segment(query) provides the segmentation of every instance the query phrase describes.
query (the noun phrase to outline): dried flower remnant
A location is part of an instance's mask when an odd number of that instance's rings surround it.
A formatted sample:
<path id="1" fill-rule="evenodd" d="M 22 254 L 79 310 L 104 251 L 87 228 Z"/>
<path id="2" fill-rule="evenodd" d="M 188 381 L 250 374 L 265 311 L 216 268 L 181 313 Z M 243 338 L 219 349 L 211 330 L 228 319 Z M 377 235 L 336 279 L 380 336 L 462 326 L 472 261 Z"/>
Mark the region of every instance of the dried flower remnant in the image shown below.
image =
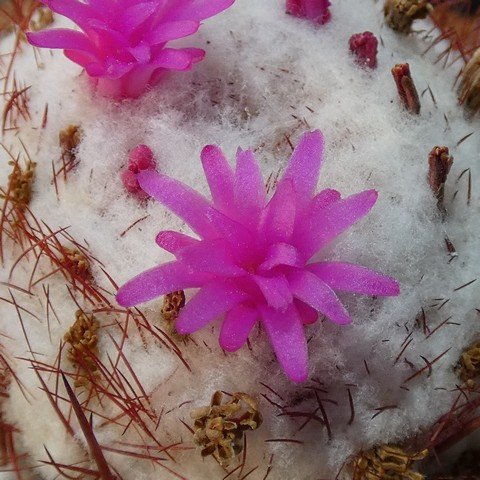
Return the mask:
<path id="1" fill-rule="evenodd" d="M 474 389 L 476 382 L 474 380 L 480 376 L 480 342 L 476 342 L 465 350 L 461 355 L 458 368 L 458 372 L 460 377 L 462 381 L 466 383 L 468 387 Z"/>
<path id="2" fill-rule="evenodd" d="M 331 18 L 331 14 L 329 10 L 331 4 L 329 0 L 287 0 L 286 5 L 286 11 L 287 13 L 297 17 L 306 18 L 318 24 L 322 25 L 328 22 Z"/>
<path id="3" fill-rule="evenodd" d="M 392 69 L 392 74 L 394 78 L 400 98 L 406 109 L 413 114 L 419 114 L 421 107 L 419 96 L 410 72 L 409 64 L 397 64 Z"/>
<path id="4" fill-rule="evenodd" d="M 444 211 L 444 207 L 443 203 L 444 199 L 445 183 L 446 183 L 448 174 L 453 164 L 453 157 L 450 155 L 448 147 L 435 146 L 429 154 L 429 173 L 428 178 L 430 187 L 438 200 L 439 210 Z"/>
<path id="5" fill-rule="evenodd" d="M 27 160 L 25 169 L 22 169 L 18 162 L 9 161 L 9 164 L 14 167 L 12 172 L 9 176 L 9 184 L 6 193 L 0 195 L 0 198 L 6 198 L 15 205 L 15 208 L 19 211 L 23 211 L 30 203 L 32 196 L 32 189 L 35 176 L 35 171 L 36 163 Z"/>
<path id="6" fill-rule="evenodd" d="M 366 452 L 361 453 L 354 461 L 353 466 L 353 480 L 423 480 L 425 476 L 411 469 L 413 462 L 425 459 L 428 454 L 427 450 L 414 454 L 409 454 L 402 449 L 395 446 L 383 445 Z"/>
<path id="7" fill-rule="evenodd" d="M 170 70 L 187 70 L 203 59 L 205 51 L 195 48 L 183 48 L 175 49 L 166 47 L 168 42 L 195 34 L 200 26 L 200 22 L 217 14 L 230 7 L 235 0 L 204 0 L 194 1 L 174 0 L 167 2 L 146 2 L 142 0 L 108 0 L 83 2 L 78 0 L 41 0 L 55 12 L 71 19 L 82 31 L 63 29 L 44 30 L 40 32 L 29 32 L 26 37 L 34 46 L 46 48 L 63 49 L 67 57 L 84 68 L 101 94 L 114 98 L 131 97 L 138 97 L 148 88 L 156 84 L 164 73 Z"/>
<path id="8" fill-rule="evenodd" d="M 67 127 L 59 132 L 59 144 L 61 148 L 62 156 L 65 160 L 64 159 L 65 163 L 70 163 L 76 161 L 76 155 L 78 147 L 81 141 L 82 131 L 79 125 L 72 124 Z"/>
<path id="9" fill-rule="evenodd" d="M 186 342 L 189 336 L 178 334 L 175 329 L 175 322 L 181 310 L 185 305 L 185 301 L 186 301 L 184 292 L 181 290 L 166 295 L 164 298 L 163 304 L 161 312 L 163 318 L 166 323 L 166 331 L 175 341 Z"/>
<path id="10" fill-rule="evenodd" d="M 244 432 L 248 430 L 255 430 L 260 427 L 262 420 L 256 401 L 249 395 L 245 393 L 235 393 L 229 401 L 222 404 L 222 393 L 218 391 L 213 394 L 210 406 L 197 409 L 191 412 L 191 417 L 194 421 L 195 432 L 194 441 L 201 449 L 201 453 L 203 457 L 214 455 L 223 466 L 228 466 L 231 461 L 242 452 Z"/>
<path id="11" fill-rule="evenodd" d="M 433 8 L 429 2 L 424 0 L 386 0 L 384 6 L 384 14 L 387 25 L 394 30 L 406 34 L 410 33 L 412 24 L 414 20 L 426 18 L 428 14 Z"/>
<path id="12" fill-rule="evenodd" d="M 478 112 L 480 109 L 480 48 L 478 48 L 463 70 L 462 73 L 462 78 L 459 91 L 460 102 L 466 105 L 467 108 L 474 112 Z"/>
<path id="13" fill-rule="evenodd" d="M 357 63 L 368 66 L 368 67 L 373 69 L 377 67 L 377 62 L 378 40 L 372 32 L 367 31 L 365 32 L 352 35 L 349 40 L 349 47 L 351 52 L 355 54 Z"/>
<path id="14" fill-rule="evenodd" d="M 245 344 L 254 325 L 261 320 L 283 370 L 293 381 L 302 382 L 308 377 L 308 348 L 303 325 L 315 324 L 319 311 L 336 324 L 346 325 L 352 321 L 334 290 L 377 296 L 394 296 L 399 294 L 399 286 L 394 279 L 353 264 L 329 261 L 308 263 L 314 255 L 369 212 L 377 200 L 377 191 L 370 190 L 342 199 L 338 191 L 327 189 L 314 196 L 323 155 L 324 141 L 320 130 L 304 134 L 271 198 L 267 199 L 265 183 L 253 152 L 238 150 L 235 172 L 219 148 L 213 145 L 205 147 L 202 153 L 202 163 L 213 198 L 213 203 L 180 182 L 150 170 L 140 171 L 137 175 L 141 188 L 186 221 L 200 239 L 171 231 L 162 231 L 156 237 L 157 244 L 177 257 L 175 261 L 156 267 L 139 275 L 120 288 L 116 299 L 121 306 L 130 307 L 174 291 L 189 288 L 200 288 L 198 292 L 182 309 L 176 322 L 176 329 L 182 335 L 194 333 L 220 317 L 224 317 L 219 342 L 224 351 L 234 352 Z"/>
<path id="15" fill-rule="evenodd" d="M 79 277 L 86 281 L 90 281 L 93 277 L 91 270 L 90 260 L 78 249 L 70 249 L 65 247 L 62 249 L 63 255 L 62 265 L 66 271 L 71 272 L 75 276 Z"/>
<path id="16" fill-rule="evenodd" d="M 79 373 L 75 383 L 76 387 L 88 385 L 88 374 L 97 371 L 97 364 L 91 359 L 91 354 L 98 354 L 97 344 L 98 342 L 98 332 L 100 324 L 93 314 L 87 314 L 79 309 L 75 314 L 76 321 L 64 336 L 64 341 L 70 345 L 67 351 L 68 360 L 76 367 L 79 368 Z"/>
<path id="17" fill-rule="evenodd" d="M 31 21 L 29 26 L 32 31 L 38 31 L 42 30 L 51 25 L 54 21 L 53 13 L 51 9 L 47 7 L 43 6 L 39 6 L 36 10 L 34 16 Z"/>
<path id="18" fill-rule="evenodd" d="M 128 192 L 134 194 L 140 198 L 147 198 L 148 196 L 142 190 L 136 177 L 136 174 L 143 170 L 155 170 L 156 164 L 152 150 L 147 145 L 139 145 L 130 152 L 129 156 L 127 169 L 123 170 L 121 174 L 122 183 Z"/>

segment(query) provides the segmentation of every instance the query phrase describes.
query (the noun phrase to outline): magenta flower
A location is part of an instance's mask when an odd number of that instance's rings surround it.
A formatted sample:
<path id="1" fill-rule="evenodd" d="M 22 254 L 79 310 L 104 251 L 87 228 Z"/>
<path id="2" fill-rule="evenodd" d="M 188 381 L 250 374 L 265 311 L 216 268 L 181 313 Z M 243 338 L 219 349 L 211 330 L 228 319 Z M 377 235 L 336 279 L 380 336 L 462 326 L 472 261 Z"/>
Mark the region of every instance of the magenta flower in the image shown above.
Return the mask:
<path id="1" fill-rule="evenodd" d="M 378 40 L 372 32 L 366 31 L 366 32 L 355 34 L 350 37 L 349 42 L 349 47 L 351 52 L 356 55 L 356 59 L 359 64 L 368 66 L 373 69 L 377 67 L 377 62 Z"/>
<path id="2" fill-rule="evenodd" d="M 138 174 L 140 186 L 182 219 L 200 238 L 195 238 L 172 231 L 162 231 L 157 235 L 156 244 L 176 256 L 176 260 L 153 268 L 128 281 L 118 292 L 117 300 L 123 307 L 131 307 L 167 293 L 188 288 L 200 289 L 181 311 L 176 324 L 179 334 L 191 334 L 218 318 L 224 317 L 220 335 L 220 346 L 227 351 L 236 351 L 244 344 L 257 321 L 261 321 L 269 337 L 278 360 L 289 377 L 296 382 L 304 381 L 308 374 L 308 357 L 304 326 L 316 322 L 319 312 L 341 326 L 352 322 L 335 290 L 375 296 L 399 295 L 399 287 L 395 280 L 357 265 L 330 261 L 310 262 L 314 255 L 369 212 L 377 200 L 377 191 L 370 190 L 342 199 L 339 192 L 329 189 L 314 195 L 323 154 L 323 136 L 318 130 L 302 137 L 272 198 L 268 201 L 262 174 L 252 151 L 238 151 L 235 172 L 231 167 L 219 148 L 215 146 L 206 146 L 200 156 L 212 196 L 212 202 L 180 182 L 152 171 L 143 171 Z"/>
<path id="3" fill-rule="evenodd" d="M 329 9 L 331 4 L 329 0 L 286 0 L 286 12 L 294 16 L 309 19 L 318 24 L 322 25 L 328 22 L 332 18 Z"/>
<path id="4" fill-rule="evenodd" d="M 62 49 L 68 58 L 83 67 L 96 84 L 99 92 L 104 95 L 118 98 L 123 97 L 136 97 L 143 93 L 149 86 L 156 84 L 162 74 L 169 70 L 187 70 L 203 59 L 205 51 L 195 48 L 166 49 L 166 44 L 170 41 L 194 34 L 199 28 L 201 21 L 219 13 L 232 5 L 235 0 L 40 0 L 54 11 L 69 18 L 79 26 L 82 32 L 66 29 L 55 29 L 26 34 L 30 43 L 38 47 Z"/>

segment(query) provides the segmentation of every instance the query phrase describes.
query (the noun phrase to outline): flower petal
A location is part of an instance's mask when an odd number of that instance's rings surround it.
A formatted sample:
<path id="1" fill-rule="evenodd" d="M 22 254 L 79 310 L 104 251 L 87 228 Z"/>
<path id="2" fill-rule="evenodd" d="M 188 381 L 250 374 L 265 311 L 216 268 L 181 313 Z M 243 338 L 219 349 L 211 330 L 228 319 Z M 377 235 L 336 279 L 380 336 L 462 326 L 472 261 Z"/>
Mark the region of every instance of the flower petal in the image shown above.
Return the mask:
<path id="1" fill-rule="evenodd" d="M 298 210 L 302 210 L 310 201 L 314 191 L 318 182 L 320 168 L 323 156 L 324 146 L 324 141 L 323 134 L 318 130 L 304 134 L 294 151 L 288 165 L 282 180 L 288 179 L 292 181 L 297 198 L 297 206 Z"/>
<path id="2" fill-rule="evenodd" d="M 197 234 L 204 238 L 214 238 L 218 236 L 207 215 L 207 213 L 211 207 L 208 201 L 194 190 L 178 181 L 166 176 L 150 170 L 139 171 L 137 177 L 140 185 L 143 190 L 185 221 Z"/>
<path id="3" fill-rule="evenodd" d="M 65 49 L 85 51 L 95 54 L 95 46 L 90 41 L 87 36 L 80 32 L 68 29 L 59 28 L 57 29 L 44 30 L 37 32 L 27 32 L 26 34 L 29 41 L 33 46 L 56 49 Z"/>
<path id="4" fill-rule="evenodd" d="M 295 192 L 292 180 L 286 180 L 279 183 L 275 193 L 266 207 L 263 222 L 263 229 L 268 243 L 279 243 L 284 242 L 288 244 L 294 230 L 296 210 Z"/>
<path id="5" fill-rule="evenodd" d="M 260 265 L 259 270 L 268 271 L 275 267 L 284 265 L 286 266 L 301 267 L 303 263 L 300 255 L 296 248 L 289 244 L 279 243 L 270 246 L 265 257 L 265 261 Z"/>
<path id="6" fill-rule="evenodd" d="M 187 288 L 196 288 L 200 287 L 212 277 L 204 273 L 194 273 L 179 262 L 171 262 L 153 268 L 140 274 L 122 286 L 119 290 L 116 297 L 118 303 L 125 307 L 131 307 L 151 300 L 159 296 Z"/>
<path id="7" fill-rule="evenodd" d="M 189 246 L 199 243 L 199 240 L 193 238 L 187 235 L 178 232 L 172 231 L 160 231 L 156 237 L 156 242 L 158 246 L 172 254 L 176 255 L 182 249 Z"/>
<path id="8" fill-rule="evenodd" d="M 306 216 L 305 221 L 297 226 L 293 242 L 302 253 L 304 253 L 307 259 L 329 243 L 344 231 L 368 214 L 378 198 L 378 193 L 374 190 L 368 190 L 335 202 L 324 208 L 312 208 L 309 215 Z"/>
<path id="9" fill-rule="evenodd" d="M 125 9 L 118 20 L 118 26 L 117 30 L 122 31 L 127 35 L 128 35 L 152 16 L 157 9 L 158 3 L 156 2 L 138 2 L 133 5 Z"/>
<path id="10" fill-rule="evenodd" d="M 201 159 L 203 167 L 212 196 L 214 206 L 224 213 L 229 214 L 233 206 L 234 200 L 234 173 L 226 158 L 220 148 L 214 145 L 208 145 L 202 150 Z"/>
<path id="11" fill-rule="evenodd" d="M 188 36 L 194 34 L 199 29 L 200 25 L 199 21 L 186 20 L 184 21 L 161 22 L 160 24 L 146 35 L 145 41 L 151 45 L 157 45 L 169 42 L 170 41 Z"/>
<path id="12" fill-rule="evenodd" d="M 216 15 L 231 6 L 235 0 L 184 0 L 181 2 L 176 2 L 176 5 L 165 15 L 164 19 L 175 20 L 203 20 Z"/>
<path id="13" fill-rule="evenodd" d="M 70 19 L 83 29 L 87 28 L 90 19 L 99 17 L 98 16 L 97 12 L 85 3 L 74 0 L 48 0 L 47 4 L 51 10 Z"/>
<path id="14" fill-rule="evenodd" d="M 241 214 L 241 222 L 248 226 L 257 227 L 261 211 L 265 205 L 266 195 L 265 187 L 261 171 L 254 155 L 251 150 L 246 151 L 238 150 L 236 160 L 235 183 L 235 202 L 238 210 Z"/>
<path id="15" fill-rule="evenodd" d="M 297 298 L 328 317 L 333 322 L 342 325 L 351 323 L 351 320 L 345 308 L 333 290 L 323 281 L 311 272 L 305 271 L 297 271 L 292 273 L 289 277 L 290 288 L 295 298 Z"/>
<path id="16" fill-rule="evenodd" d="M 274 277 L 266 277 L 259 275 L 252 275 L 253 279 L 260 289 L 270 307 L 284 311 L 293 300 L 292 294 L 290 290 L 289 285 L 284 275 L 278 275 Z"/>
<path id="17" fill-rule="evenodd" d="M 308 376 L 308 351 L 307 344 L 301 319 L 293 304 L 291 304 L 286 312 L 281 312 L 275 309 L 266 307 L 262 309 L 262 316 L 263 324 L 269 337 L 277 358 L 284 371 L 292 381 L 299 383 L 305 381 Z"/>
<path id="18" fill-rule="evenodd" d="M 181 334 L 191 334 L 202 328 L 212 321 L 221 316 L 238 304 L 247 298 L 246 294 L 238 290 L 227 283 L 223 282 L 214 282 L 206 285 L 187 303 L 180 313 L 175 326 L 177 331 Z"/>
<path id="19" fill-rule="evenodd" d="M 305 303 L 295 298 L 294 304 L 299 314 L 304 325 L 309 325 L 313 324 L 317 321 L 319 316 L 317 310 L 316 310 Z"/>
<path id="20" fill-rule="evenodd" d="M 333 189 L 325 189 L 319 193 L 313 198 L 312 203 L 312 208 L 315 210 L 319 209 L 324 208 L 341 199 L 341 193 Z"/>
<path id="21" fill-rule="evenodd" d="M 258 319 L 258 312 L 254 309 L 248 307 L 242 304 L 240 304 L 230 310 L 227 315 L 222 325 L 219 340 L 220 346 L 225 350 L 229 352 L 234 352 L 240 349 L 246 342 L 251 331 Z"/>
<path id="22" fill-rule="evenodd" d="M 362 266 L 347 263 L 335 262 L 322 262 L 309 265 L 308 269 L 335 290 L 357 293 L 374 296 L 397 296 L 400 292 L 398 283 L 392 278 L 368 269 Z"/>
<path id="23" fill-rule="evenodd" d="M 195 271 L 201 271 L 229 277 L 245 275 L 246 272 L 236 264 L 224 239 L 216 239 L 212 240 L 205 240 L 186 247 L 179 251 L 178 258 Z"/>
<path id="24" fill-rule="evenodd" d="M 193 62 L 193 58 L 191 53 L 186 49 L 179 49 L 165 48 L 158 52 L 155 56 L 151 61 L 152 66 L 159 68 L 163 68 L 171 70 L 187 70 L 191 68 Z"/>

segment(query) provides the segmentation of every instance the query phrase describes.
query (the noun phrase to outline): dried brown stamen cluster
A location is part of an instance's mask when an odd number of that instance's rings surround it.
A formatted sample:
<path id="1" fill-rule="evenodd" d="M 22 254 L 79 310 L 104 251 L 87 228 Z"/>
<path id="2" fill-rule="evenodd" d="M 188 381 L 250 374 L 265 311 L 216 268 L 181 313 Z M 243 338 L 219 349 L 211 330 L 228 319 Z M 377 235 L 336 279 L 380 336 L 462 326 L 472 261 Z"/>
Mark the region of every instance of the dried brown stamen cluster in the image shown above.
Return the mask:
<path id="1" fill-rule="evenodd" d="M 419 96 L 414 82 L 411 75 L 409 64 L 396 64 L 392 69 L 392 74 L 394 78 L 400 98 L 406 109 L 413 114 L 419 114 L 421 107 Z"/>
<path id="2" fill-rule="evenodd" d="M 93 277 L 91 271 L 91 267 L 89 259 L 78 249 L 71 249 L 64 247 L 63 252 L 64 257 L 62 262 L 62 266 L 69 272 L 70 272 L 75 276 L 80 278 L 86 281 L 90 281 Z"/>
<path id="3" fill-rule="evenodd" d="M 39 6 L 35 12 L 35 18 L 32 18 L 30 25 L 30 29 L 34 31 L 38 31 L 43 29 L 52 24 L 54 20 L 53 13 L 51 9 L 45 6 Z"/>
<path id="4" fill-rule="evenodd" d="M 203 457 L 213 455 L 222 465 L 227 466 L 243 449 L 243 435 L 246 430 L 255 430 L 262 424 L 262 418 L 255 400 L 246 393 L 235 393 L 229 401 L 222 405 L 222 393 L 218 391 L 213 394 L 210 406 L 197 409 L 191 412 L 191 417 L 194 421 L 195 432 L 194 439 L 195 443 L 201 447 L 201 453 Z"/>
<path id="5" fill-rule="evenodd" d="M 353 480 L 422 480 L 426 477 L 419 472 L 412 470 L 412 463 L 426 458 L 428 454 L 427 450 L 414 454 L 409 454 L 399 447 L 387 445 L 382 445 L 367 452 L 363 452 L 354 460 L 353 469 Z"/>
<path id="6" fill-rule="evenodd" d="M 32 197 L 32 188 L 35 176 L 35 171 L 36 163 L 28 161 L 25 169 L 22 169 L 18 162 L 8 162 L 13 166 L 13 170 L 9 177 L 9 183 L 6 194 L 0 196 L 2 198 L 6 198 L 8 195 L 8 200 L 14 204 L 16 209 L 22 211 L 29 205 Z"/>
<path id="7" fill-rule="evenodd" d="M 175 329 L 175 322 L 181 310 L 185 305 L 186 300 L 184 292 L 180 290 L 171 293 L 165 296 L 161 312 L 162 316 L 166 323 L 165 327 L 168 334 L 173 337 L 176 341 L 180 341 L 185 342 L 188 336 L 178 334 Z"/>
<path id="8" fill-rule="evenodd" d="M 475 388 L 475 379 L 480 376 L 480 342 L 476 342 L 466 349 L 461 355 L 458 367 L 458 372 L 461 379 L 471 389 Z"/>
<path id="9" fill-rule="evenodd" d="M 97 366 L 95 362 L 92 358 L 92 354 L 97 356 L 98 352 L 97 346 L 98 340 L 98 332 L 100 324 L 93 314 L 87 314 L 79 309 L 75 314 L 76 320 L 64 336 L 64 341 L 70 345 L 67 351 L 67 358 L 73 365 L 79 369 L 79 374 L 75 382 L 75 386 L 85 386 L 88 382 L 88 374 L 97 371 Z"/>
<path id="10" fill-rule="evenodd" d="M 476 113 L 480 108 L 480 49 L 479 47 L 465 67 L 462 73 L 462 78 L 459 92 L 460 102 L 466 105 L 470 109 Z"/>
<path id="11" fill-rule="evenodd" d="M 82 130 L 81 130 L 80 126 L 71 124 L 67 127 L 59 132 L 59 144 L 62 150 L 62 155 L 70 158 L 75 156 L 76 151 L 81 141 Z"/>
<path id="12" fill-rule="evenodd" d="M 394 30 L 403 33 L 410 33 L 413 20 L 426 18 L 428 14 L 433 8 L 429 2 L 424 0 L 386 0 L 384 6 L 384 14 L 387 25 Z"/>
<path id="13" fill-rule="evenodd" d="M 435 146 L 429 154 L 429 172 L 428 176 L 429 184 L 435 195 L 438 200 L 439 210 L 444 211 L 444 204 L 443 206 L 444 198 L 445 186 L 447 179 L 447 177 L 453 164 L 453 158 L 449 152 L 449 148 L 444 146 Z"/>

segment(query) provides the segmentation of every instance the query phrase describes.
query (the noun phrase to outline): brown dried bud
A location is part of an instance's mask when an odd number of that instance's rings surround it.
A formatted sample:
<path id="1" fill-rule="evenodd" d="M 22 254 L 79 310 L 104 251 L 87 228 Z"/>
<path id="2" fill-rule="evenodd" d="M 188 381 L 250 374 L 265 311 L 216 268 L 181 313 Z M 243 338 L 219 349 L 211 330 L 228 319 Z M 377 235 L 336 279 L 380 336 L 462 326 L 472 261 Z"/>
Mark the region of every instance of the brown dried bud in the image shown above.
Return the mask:
<path id="1" fill-rule="evenodd" d="M 478 342 L 473 344 L 465 350 L 462 354 L 460 358 L 459 364 L 457 368 L 458 373 L 462 381 L 466 383 L 468 387 L 473 389 L 475 386 L 475 379 L 480 376 L 480 342 Z"/>
<path id="2" fill-rule="evenodd" d="M 462 73 L 462 78 L 459 91 L 460 102 L 465 105 L 474 112 L 480 111 L 480 49 L 479 47 L 465 67 Z"/>
<path id="3" fill-rule="evenodd" d="M 34 16 L 36 17 L 32 19 L 30 23 L 30 29 L 34 31 L 39 31 L 45 28 L 50 25 L 54 22 L 53 13 L 51 9 L 45 6 L 39 6 L 36 10 Z"/>
<path id="4" fill-rule="evenodd" d="M 90 281 L 93 277 L 91 271 L 91 267 L 89 259 L 78 249 L 71 249 L 64 247 L 63 251 L 64 257 L 62 262 L 62 266 L 70 273 L 76 276 L 81 278 L 86 281 Z"/>
<path id="5" fill-rule="evenodd" d="M 406 34 L 410 33 L 413 20 L 426 18 L 428 14 L 433 8 L 429 2 L 424 0 L 386 0 L 384 6 L 384 14 L 387 25 L 394 30 Z"/>
<path id="6" fill-rule="evenodd" d="M 77 150 L 79 145 L 81 141 L 82 131 L 80 126 L 71 124 L 67 127 L 59 132 L 59 144 L 61 148 L 62 152 L 62 158 L 66 164 L 70 164 L 75 162 Z"/>
<path id="7" fill-rule="evenodd" d="M 410 72 L 409 63 L 405 64 L 397 64 L 392 69 L 392 74 L 394 78 L 400 98 L 406 109 L 413 114 L 419 114 L 421 107 L 419 96 Z"/>
<path id="8" fill-rule="evenodd" d="M 425 476 L 411 469 L 413 462 L 424 459 L 428 454 L 427 450 L 414 454 L 409 454 L 399 447 L 387 445 L 383 445 L 366 452 L 362 452 L 353 462 L 353 480 L 423 480 Z"/>
<path id="9" fill-rule="evenodd" d="M 36 163 L 30 162 L 30 161 L 26 163 L 26 168 L 22 169 L 18 162 L 9 162 L 9 164 L 13 166 L 13 170 L 9 177 L 9 185 L 7 189 L 8 193 L 8 199 L 14 204 L 17 209 L 24 210 L 30 203 L 32 196 L 32 188 L 35 177 L 35 171 Z M 0 198 L 5 198 L 5 195 L 1 195 Z"/>
<path id="10" fill-rule="evenodd" d="M 435 195 L 438 200 L 439 208 L 443 211 L 444 192 L 448 174 L 453 164 L 453 158 L 449 153 L 449 148 L 436 146 L 432 150 L 429 155 L 429 172 L 428 176 L 429 184 Z"/>
<path id="11" fill-rule="evenodd" d="M 222 393 L 217 390 L 213 395 L 209 406 L 196 409 L 189 414 L 194 421 L 195 432 L 194 440 L 197 445 L 201 447 L 201 453 L 203 457 L 214 455 L 221 464 L 225 466 L 243 450 L 243 435 L 246 430 L 255 430 L 262 424 L 262 418 L 255 400 L 247 394 L 240 392 L 233 395 L 230 401 L 222 404 Z"/>
<path id="12" fill-rule="evenodd" d="M 87 373 L 96 371 L 97 367 L 96 363 L 91 357 L 92 354 L 97 355 L 98 332 L 100 324 L 93 314 L 87 314 L 79 309 L 75 314 L 76 319 L 74 323 L 64 335 L 64 341 L 70 345 L 67 351 L 67 357 L 70 362 L 80 370 L 79 375 L 75 382 L 75 386 L 81 386 L 88 383 L 88 377 Z"/>
<path id="13" fill-rule="evenodd" d="M 164 319 L 168 322 L 176 320 L 179 314 L 180 310 L 184 307 L 186 299 L 183 291 L 177 291 L 169 294 L 164 297 L 164 299 L 161 313 L 162 313 Z"/>

